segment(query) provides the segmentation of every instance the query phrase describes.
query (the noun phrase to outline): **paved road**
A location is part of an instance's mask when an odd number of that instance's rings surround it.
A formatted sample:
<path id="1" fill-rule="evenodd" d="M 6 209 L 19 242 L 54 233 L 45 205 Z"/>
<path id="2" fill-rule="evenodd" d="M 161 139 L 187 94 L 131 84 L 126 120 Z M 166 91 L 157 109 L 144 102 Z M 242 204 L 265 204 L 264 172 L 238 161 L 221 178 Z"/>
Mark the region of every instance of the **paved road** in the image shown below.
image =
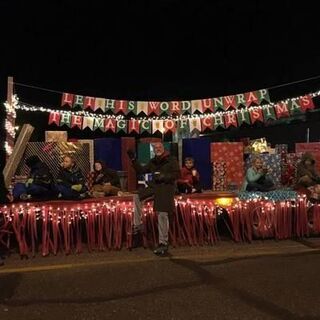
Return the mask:
<path id="1" fill-rule="evenodd" d="M 21 261 L 17 255 L 12 255 L 0 269 L 0 320 L 26 319 L 192 319 L 320 319 L 320 251 L 293 241 L 266 241 L 243 245 L 225 242 L 213 247 L 187 248 L 172 249 L 169 257 L 163 258 L 154 257 L 150 251 L 142 249 L 129 251 L 95 253 L 76 256 L 39 257 Z"/>

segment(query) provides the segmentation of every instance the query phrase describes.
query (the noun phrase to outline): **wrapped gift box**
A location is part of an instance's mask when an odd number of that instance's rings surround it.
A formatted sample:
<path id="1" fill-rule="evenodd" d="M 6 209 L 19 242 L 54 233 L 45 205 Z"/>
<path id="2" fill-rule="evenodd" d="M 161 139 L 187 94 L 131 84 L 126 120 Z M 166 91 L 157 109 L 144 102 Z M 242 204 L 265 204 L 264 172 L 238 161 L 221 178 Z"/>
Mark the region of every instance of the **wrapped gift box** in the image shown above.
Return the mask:
<path id="1" fill-rule="evenodd" d="M 277 154 L 276 149 L 274 148 L 270 148 L 272 147 L 268 146 L 267 151 L 268 154 Z"/>
<path id="2" fill-rule="evenodd" d="M 313 142 L 311 143 L 296 143 L 295 145 L 295 149 L 296 153 L 302 153 L 309 152 L 313 154 L 314 158 L 315 158 L 317 171 L 320 172 L 320 142 Z"/>
<path id="3" fill-rule="evenodd" d="M 283 182 L 282 180 L 283 185 L 292 186 L 296 185 L 297 170 L 297 166 L 301 159 L 302 155 L 302 153 L 287 153 L 285 158 L 284 163 L 282 166 L 282 176 Z"/>
<path id="4" fill-rule="evenodd" d="M 290 183 L 291 169 L 288 168 L 286 158 L 288 151 L 288 145 L 286 144 L 276 144 L 275 147 L 275 153 L 280 155 L 281 157 L 281 184 L 286 186 L 290 185 Z"/>
<path id="5" fill-rule="evenodd" d="M 68 140 L 68 135 L 67 131 L 45 131 L 45 142 L 67 142 Z"/>
<path id="6" fill-rule="evenodd" d="M 275 147 L 276 153 L 279 154 L 284 154 L 288 153 L 288 145 L 286 144 L 276 144 Z"/>
<path id="7" fill-rule="evenodd" d="M 260 154 L 259 157 L 263 160 L 264 164 L 268 167 L 269 171 L 269 173 L 268 174 L 274 183 L 277 188 L 281 185 L 281 156 L 278 154 Z M 257 156 L 255 155 L 249 155 L 249 156 L 246 160 L 246 166 L 245 164 L 246 170 L 247 170 L 251 165 L 252 160 Z"/>
<path id="8" fill-rule="evenodd" d="M 250 138 L 248 137 L 243 137 L 245 138 L 240 138 L 239 141 L 242 142 L 244 147 L 249 146 L 250 142 Z"/>
<path id="9" fill-rule="evenodd" d="M 221 191 L 226 190 L 227 185 L 226 182 L 226 162 L 224 161 L 216 161 L 214 162 L 213 163 L 213 185 L 212 189 L 215 191 Z"/>
<path id="10" fill-rule="evenodd" d="M 211 143 L 211 162 L 225 162 L 226 166 L 226 187 L 228 190 L 228 186 L 236 186 L 239 190 L 242 185 L 244 177 L 244 167 L 243 152 L 244 150 L 242 142 L 218 142 L 214 143 Z"/>
<path id="11" fill-rule="evenodd" d="M 259 139 L 251 140 L 250 142 L 250 146 L 252 150 L 253 153 L 264 153 L 268 151 L 268 146 L 267 142 L 265 138 L 261 138 Z"/>

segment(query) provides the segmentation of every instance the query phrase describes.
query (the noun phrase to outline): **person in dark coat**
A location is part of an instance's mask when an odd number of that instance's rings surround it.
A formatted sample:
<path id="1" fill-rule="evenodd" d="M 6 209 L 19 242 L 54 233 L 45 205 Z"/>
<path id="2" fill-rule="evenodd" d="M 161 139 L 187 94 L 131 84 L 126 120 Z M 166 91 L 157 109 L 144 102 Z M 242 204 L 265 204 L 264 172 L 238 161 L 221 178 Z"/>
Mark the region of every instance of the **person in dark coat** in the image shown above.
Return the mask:
<path id="1" fill-rule="evenodd" d="M 52 175 L 49 168 L 45 163 L 41 161 L 37 155 L 29 156 L 25 161 L 26 165 L 29 167 L 30 171 L 26 183 L 18 183 L 14 186 L 13 190 L 13 194 L 14 200 L 24 200 L 37 199 L 41 200 L 49 198 L 52 193 L 52 188 L 51 190 L 52 182 Z"/>
<path id="2" fill-rule="evenodd" d="M 320 200 L 320 176 L 316 169 L 315 164 L 315 160 L 312 154 L 307 151 L 302 157 L 300 161 L 297 166 L 297 178 L 296 189 L 300 190 L 305 189 L 307 194 L 308 198 L 317 200 Z"/>
<path id="3" fill-rule="evenodd" d="M 200 176 L 198 171 L 196 169 L 194 163 L 194 159 L 190 157 L 186 157 L 184 161 L 184 165 L 181 170 L 181 175 L 180 179 L 178 179 L 177 183 L 178 187 L 178 191 L 181 193 L 192 193 L 201 192 L 200 180 Z"/>
<path id="4" fill-rule="evenodd" d="M 99 194 L 103 194 L 103 196 L 108 195 L 120 195 L 122 194 L 120 186 L 120 180 L 118 175 L 116 171 L 111 169 L 107 167 L 104 161 L 99 160 L 94 162 L 94 171 L 92 191 L 93 196 L 98 196 Z"/>
<path id="5" fill-rule="evenodd" d="M 147 165 L 142 166 L 135 158 L 135 154 L 132 150 L 128 150 L 128 155 L 132 161 L 132 162 L 137 174 L 144 174 L 149 173 L 152 175 L 152 179 L 148 183 L 148 187 L 139 191 L 138 197 L 135 200 L 144 200 L 152 195 L 154 199 L 154 210 L 158 215 L 159 246 L 154 251 L 155 254 L 162 255 L 166 253 L 168 249 L 169 216 L 173 215 L 175 208 L 174 198 L 176 187 L 176 181 L 180 175 L 180 170 L 178 162 L 175 157 L 170 156 L 169 152 L 164 149 L 163 143 L 154 143 L 153 145 L 155 157 L 151 159 Z M 141 203 L 136 202 L 135 207 L 134 226 L 141 225 Z"/>
<path id="6" fill-rule="evenodd" d="M 300 162 L 298 163 L 297 168 L 297 183 L 299 186 L 306 187 L 310 187 L 320 183 L 320 176 L 316 170 L 315 165 L 315 160 L 312 154 L 307 152 L 302 156 L 302 157 Z"/>
<path id="7" fill-rule="evenodd" d="M 72 156 L 66 155 L 68 156 L 64 156 L 60 171 L 57 178 L 57 182 L 55 186 L 55 189 L 57 193 L 59 198 L 72 200 L 73 199 L 81 199 L 87 197 L 87 188 L 85 184 L 85 179 L 79 167 L 76 165 L 75 160 Z"/>

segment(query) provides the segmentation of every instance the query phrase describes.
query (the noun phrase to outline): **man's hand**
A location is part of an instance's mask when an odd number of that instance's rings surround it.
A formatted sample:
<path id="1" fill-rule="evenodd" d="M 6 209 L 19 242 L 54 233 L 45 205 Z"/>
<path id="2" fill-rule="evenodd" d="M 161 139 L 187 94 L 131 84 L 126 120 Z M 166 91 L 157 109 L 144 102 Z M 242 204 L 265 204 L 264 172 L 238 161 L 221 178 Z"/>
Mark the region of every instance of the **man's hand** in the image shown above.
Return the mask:
<path id="1" fill-rule="evenodd" d="M 159 172 L 155 172 L 153 175 L 153 178 L 156 183 L 160 183 L 163 182 L 164 178 L 164 175 Z"/>

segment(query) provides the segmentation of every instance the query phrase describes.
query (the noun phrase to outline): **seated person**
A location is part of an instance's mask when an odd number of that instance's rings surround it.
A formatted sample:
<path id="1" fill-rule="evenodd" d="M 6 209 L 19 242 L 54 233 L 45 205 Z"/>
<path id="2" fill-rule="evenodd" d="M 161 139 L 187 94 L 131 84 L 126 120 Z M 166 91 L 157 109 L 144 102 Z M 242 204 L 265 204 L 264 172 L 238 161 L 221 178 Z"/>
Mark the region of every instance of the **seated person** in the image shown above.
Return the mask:
<path id="1" fill-rule="evenodd" d="M 307 188 L 311 191 L 313 195 L 312 196 L 313 198 L 320 199 L 320 177 L 315 167 L 315 160 L 312 154 L 310 153 L 305 153 L 302 157 L 302 158 L 297 167 L 297 181 L 296 188 Z"/>
<path id="2" fill-rule="evenodd" d="M 178 191 L 181 193 L 190 193 L 201 192 L 200 182 L 200 178 L 199 174 L 194 165 L 194 159 L 189 157 L 185 158 L 184 165 L 181 170 L 181 178 L 177 180 Z"/>
<path id="3" fill-rule="evenodd" d="M 275 189 L 274 184 L 270 177 L 266 174 L 268 174 L 268 169 L 264 164 L 261 158 L 257 157 L 252 160 L 252 165 L 248 168 L 242 188 L 243 191 L 258 191 L 265 192 L 270 191 Z"/>
<path id="4" fill-rule="evenodd" d="M 60 171 L 57 178 L 57 184 L 55 185 L 55 189 L 58 195 L 58 198 L 69 199 L 81 199 L 87 197 L 87 188 L 85 184 L 85 179 L 79 167 L 76 165 L 75 160 L 72 156 L 67 155 L 63 157 L 63 162 L 62 162 Z"/>
<path id="5" fill-rule="evenodd" d="M 18 183 L 14 186 L 13 191 L 13 196 L 14 200 L 20 200 L 41 199 L 46 199 L 53 193 L 51 188 L 52 184 L 52 175 L 48 167 L 45 163 L 40 160 L 38 156 L 34 155 L 35 156 L 31 156 L 25 160 L 26 165 L 29 167 L 30 171 L 26 183 Z"/>
<path id="6" fill-rule="evenodd" d="M 116 171 L 108 168 L 104 162 L 99 160 L 100 161 L 95 161 L 94 166 L 94 171 L 92 191 L 92 196 L 96 197 L 108 195 L 117 195 L 121 196 L 123 194 L 120 190 L 120 180 L 118 175 Z"/>

